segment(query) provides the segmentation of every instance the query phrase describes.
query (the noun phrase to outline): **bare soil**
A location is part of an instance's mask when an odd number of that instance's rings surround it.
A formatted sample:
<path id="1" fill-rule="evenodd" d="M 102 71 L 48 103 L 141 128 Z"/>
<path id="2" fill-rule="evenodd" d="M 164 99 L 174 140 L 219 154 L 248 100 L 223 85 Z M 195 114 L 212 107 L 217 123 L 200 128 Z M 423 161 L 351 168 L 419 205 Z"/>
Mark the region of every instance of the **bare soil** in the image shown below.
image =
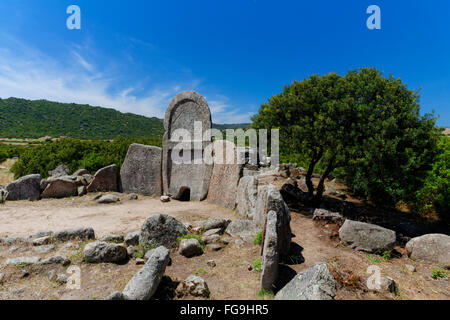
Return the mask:
<path id="1" fill-rule="evenodd" d="M 279 289 L 299 272 L 318 262 L 326 262 L 340 285 L 336 299 L 340 300 L 369 299 L 450 299 L 450 279 L 433 279 L 430 272 L 440 266 L 409 259 L 401 246 L 396 247 L 392 259 L 386 260 L 381 256 L 354 251 L 340 244 L 337 234 L 340 225 L 313 221 L 310 211 L 293 208 L 291 226 L 294 236 L 290 255 L 280 266 Z M 135 201 L 128 200 L 126 194 L 116 194 L 122 199 L 119 204 L 100 205 L 93 201 L 95 193 L 79 198 L 51 199 L 34 202 L 25 201 L 9 202 L 0 206 L 0 236 L 26 236 L 41 230 L 56 230 L 79 227 L 94 227 L 97 238 L 110 233 L 125 234 L 139 229 L 146 218 L 155 214 L 164 213 L 175 217 L 181 221 L 190 223 L 214 217 L 238 219 L 238 215 L 234 211 L 205 202 L 177 202 L 161 203 L 158 198 L 142 197 Z M 140 268 L 134 258 L 124 265 L 106 264 L 89 264 L 82 262 L 81 252 L 86 242 L 73 241 L 74 245 L 80 247 L 67 251 L 62 250 L 63 244 L 57 242 L 55 251 L 45 254 L 37 254 L 30 245 L 0 246 L 0 272 L 6 276 L 0 282 L 0 299 L 103 299 L 113 292 L 124 288 L 126 284 Z M 164 278 L 154 299 L 178 299 L 174 293 L 177 284 L 191 274 L 197 274 L 206 280 L 211 292 L 211 299 L 272 299 L 271 294 L 262 297 L 258 294 L 260 273 L 249 268 L 260 255 L 260 246 L 250 243 L 239 245 L 233 241 L 219 251 L 206 250 L 203 255 L 189 259 L 182 256 L 175 250 L 171 251 L 172 264 L 167 267 Z M 65 266 L 34 266 L 8 267 L 3 264 L 6 259 L 12 257 L 39 255 L 43 258 L 57 254 L 66 255 L 77 266 L 81 268 L 81 290 L 68 290 L 64 285 L 48 279 L 47 274 L 51 269 L 61 274 L 67 271 Z M 382 274 L 393 278 L 400 289 L 397 295 L 387 292 L 368 290 L 366 283 L 369 276 L 366 269 L 371 265 L 376 265 L 382 270 Z M 273 177 L 265 182 L 273 182 L 279 187 L 286 182 L 282 178 Z M 417 272 L 411 272 L 406 268 L 406 264 L 415 266 Z M 207 261 L 213 259 L 217 265 L 213 268 L 208 266 Z M 23 278 L 24 270 L 29 274 Z"/>

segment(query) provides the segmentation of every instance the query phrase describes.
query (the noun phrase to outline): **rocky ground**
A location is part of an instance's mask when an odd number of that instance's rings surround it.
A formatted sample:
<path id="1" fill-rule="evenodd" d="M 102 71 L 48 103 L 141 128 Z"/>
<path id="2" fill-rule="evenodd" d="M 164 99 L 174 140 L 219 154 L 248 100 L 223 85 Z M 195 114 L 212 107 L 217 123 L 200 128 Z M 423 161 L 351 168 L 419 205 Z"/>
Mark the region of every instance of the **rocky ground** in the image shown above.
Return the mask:
<path id="1" fill-rule="evenodd" d="M 325 262 L 338 283 L 338 290 L 335 299 L 450 299 L 450 283 L 448 278 L 432 277 L 433 270 L 442 270 L 440 265 L 416 261 L 409 259 L 403 247 L 396 246 L 390 257 L 356 251 L 346 247 L 340 243 L 338 235 L 339 224 L 313 220 L 310 211 L 292 207 L 291 229 L 294 236 L 290 254 L 280 266 L 280 278 L 276 288 L 281 288 L 299 272 L 319 262 Z M 18 243 L 0 245 L 0 299 L 103 299 L 113 292 L 122 291 L 129 281 L 142 267 L 142 261 L 135 257 L 120 264 L 83 262 L 83 250 L 87 244 L 95 240 L 72 240 L 64 242 L 58 241 L 42 246 Z M 164 213 L 193 226 L 199 221 L 211 218 L 240 219 L 234 211 L 204 202 L 185 202 L 171 201 L 163 204 L 159 199 L 141 197 L 137 200 L 130 200 L 126 194 L 116 194 L 122 201 L 112 204 L 99 204 L 93 200 L 95 193 L 84 196 L 58 200 L 47 199 L 36 202 L 24 201 L 8 202 L 0 207 L 0 236 L 27 236 L 42 230 L 57 230 L 82 227 L 93 227 L 98 239 L 111 233 L 125 236 L 128 232 L 138 230 L 146 219 L 153 215 Z M 261 247 L 251 241 L 246 243 L 225 234 L 221 238 L 227 238 L 229 243 L 217 251 L 207 247 L 202 255 L 186 258 L 175 249 L 170 252 L 171 264 L 166 268 L 163 279 L 152 299 L 273 299 L 272 293 L 262 295 L 260 291 L 260 272 L 253 267 L 254 263 L 260 256 Z M 177 296 L 175 288 L 190 275 L 197 275 L 206 281 L 210 292 L 210 297 Z M 383 275 L 394 279 L 398 290 L 368 290 L 367 281 L 370 276 L 366 269 L 372 265 L 379 267 Z M 79 290 L 68 289 L 66 284 L 71 266 L 78 266 L 81 271 L 81 286 Z M 31 265 L 25 261 L 14 266 L 4 264 L 9 258 L 40 256 L 40 262 Z M 60 259 L 49 260 L 49 264 L 41 264 L 45 259 L 56 256 L 63 256 L 70 260 L 70 264 Z M 264 178 L 281 186 L 286 180 L 282 177 Z"/>

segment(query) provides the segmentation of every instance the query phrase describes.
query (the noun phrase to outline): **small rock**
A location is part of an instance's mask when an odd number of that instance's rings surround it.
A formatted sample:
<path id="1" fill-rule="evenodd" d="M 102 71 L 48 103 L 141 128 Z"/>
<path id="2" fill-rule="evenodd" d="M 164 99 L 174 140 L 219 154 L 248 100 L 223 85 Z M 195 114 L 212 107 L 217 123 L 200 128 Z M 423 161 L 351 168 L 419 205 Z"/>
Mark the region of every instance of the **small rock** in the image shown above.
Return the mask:
<path id="1" fill-rule="evenodd" d="M 41 258 L 37 256 L 32 256 L 30 257 L 20 257 L 8 259 L 6 260 L 5 264 L 9 266 L 24 266 L 36 264 L 40 261 Z"/>
<path id="2" fill-rule="evenodd" d="M 216 262 L 213 260 L 208 260 L 207 263 L 208 266 L 213 268 L 216 267 Z"/>
<path id="3" fill-rule="evenodd" d="M 2 283 L 5 277 L 5 274 L 4 273 L 0 273 L 0 283 Z"/>
<path id="4" fill-rule="evenodd" d="M 56 282 L 57 282 L 61 284 L 66 284 L 68 281 L 68 276 L 65 274 L 61 274 L 63 273 L 59 274 L 58 274 L 56 278 Z"/>
<path id="5" fill-rule="evenodd" d="M 97 203 L 102 204 L 109 204 L 119 202 L 120 200 L 117 196 L 110 194 L 108 194 L 101 197 L 97 200 Z"/>
<path id="6" fill-rule="evenodd" d="M 169 202 L 171 201 L 169 200 L 171 200 L 169 196 L 161 196 L 160 199 L 160 201 L 164 203 Z"/>
<path id="7" fill-rule="evenodd" d="M 181 297 L 187 295 L 191 295 L 197 297 L 203 297 L 207 298 L 210 296 L 210 292 L 208 287 L 206 281 L 200 277 L 194 275 L 190 275 L 184 282 L 180 283 L 176 290 L 177 296 Z"/>
<path id="8" fill-rule="evenodd" d="M 211 243 L 213 244 L 208 244 L 207 243 L 206 248 L 212 251 L 218 251 L 222 249 L 222 246 L 221 245 L 216 243 Z"/>
<path id="9" fill-rule="evenodd" d="M 244 241 L 240 239 L 236 239 L 238 240 L 235 240 L 235 244 L 238 246 L 240 246 L 244 245 Z"/>
<path id="10" fill-rule="evenodd" d="M 54 250 L 55 248 L 55 246 L 51 244 L 49 245 L 44 245 L 36 247 L 33 247 L 33 250 L 37 253 L 45 254 L 50 252 Z"/>
<path id="11" fill-rule="evenodd" d="M 103 196 L 101 193 L 97 194 L 93 199 L 93 201 L 95 201 L 99 199 Z"/>
<path id="12" fill-rule="evenodd" d="M 204 232 L 209 230 L 214 229 L 220 228 L 221 230 L 225 230 L 231 221 L 226 219 L 222 219 L 218 218 L 220 219 L 210 219 L 197 222 L 196 225 L 199 230 Z"/>
<path id="13" fill-rule="evenodd" d="M 179 253 L 182 255 L 189 258 L 194 256 L 201 255 L 203 252 L 202 248 L 198 240 L 196 239 L 184 239 L 180 242 Z"/>
<path id="14" fill-rule="evenodd" d="M 54 280 L 56 276 L 56 270 L 52 269 L 54 270 L 50 270 L 47 274 L 47 278 L 50 280 Z"/>
<path id="15" fill-rule="evenodd" d="M 211 229 L 203 233 L 202 236 L 207 237 L 213 235 L 219 235 L 221 233 L 222 229 L 218 228 L 214 229 Z"/>
<path id="16" fill-rule="evenodd" d="M 323 209 L 316 209 L 313 214 L 313 220 L 323 220 L 333 222 L 343 221 L 345 219 L 337 212 L 333 212 Z"/>
<path id="17" fill-rule="evenodd" d="M 127 248 L 127 252 L 128 256 L 133 257 L 135 252 L 139 251 L 139 249 L 137 247 L 133 246 L 128 246 Z"/>
<path id="18" fill-rule="evenodd" d="M 218 242 L 220 240 L 220 236 L 217 234 L 212 234 L 214 235 L 207 236 L 202 237 L 202 241 L 206 244 L 209 244 Z"/>
<path id="19" fill-rule="evenodd" d="M 393 293 L 393 294 L 397 294 L 398 292 L 398 288 L 396 282 L 391 277 L 384 276 L 381 280 L 381 290 L 387 291 Z"/>
<path id="20" fill-rule="evenodd" d="M 140 231 L 134 231 L 136 232 L 131 232 L 127 234 L 125 238 L 125 242 L 128 246 L 133 245 L 138 245 L 139 243 L 139 241 Z"/>
<path id="21" fill-rule="evenodd" d="M 62 266 L 66 266 L 70 264 L 71 262 L 67 257 L 63 256 L 53 256 L 51 257 L 50 257 L 41 261 L 40 264 L 42 265 L 57 264 L 61 264 Z"/>
<path id="22" fill-rule="evenodd" d="M 128 300 L 126 296 L 121 292 L 117 291 L 110 294 L 105 300 L 117 301 Z"/>
<path id="23" fill-rule="evenodd" d="M 108 234 L 110 235 L 106 235 L 101 238 L 100 241 L 111 242 L 119 243 L 124 242 L 124 237 L 122 235 Z"/>
<path id="24" fill-rule="evenodd" d="M 228 245 L 230 243 L 232 239 L 228 237 L 223 237 L 221 240 L 221 241 L 224 245 Z"/>
<path id="25" fill-rule="evenodd" d="M 61 248 L 61 250 L 65 251 L 74 250 L 78 250 L 79 248 L 80 247 L 76 244 L 72 243 L 68 243 L 64 245 Z"/>
<path id="26" fill-rule="evenodd" d="M 53 238 L 59 241 L 65 241 L 77 239 L 84 240 L 90 240 L 95 239 L 95 234 L 93 229 L 91 228 L 82 228 L 78 229 L 71 229 L 58 231 L 54 233 Z"/>
<path id="27" fill-rule="evenodd" d="M 131 200 L 138 200 L 138 195 L 134 193 L 130 193 L 132 194 L 129 194 L 128 199 Z"/>
<path id="28" fill-rule="evenodd" d="M 405 265 L 405 266 L 408 271 L 412 272 L 416 272 L 416 267 L 412 265 L 408 264 Z"/>
<path id="29" fill-rule="evenodd" d="M 37 246 L 48 245 L 51 241 L 51 237 L 49 236 L 43 236 L 45 237 L 38 238 L 32 241 L 33 246 Z"/>
<path id="30" fill-rule="evenodd" d="M 83 176 L 89 174 L 89 171 L 85 169 L 80 169 L 76 171 L 73 175 L 74 176 Z"/>
<path id="31" fill-rule="evenodd" d="M 144 265 L 145 264 L 145 260 L 140 258 L 137 258 L 135 263 L 137 264 L 135 265 Z"/>
<path id="32" fill-rule="evenodd" d="M 83 258 L 86 262 L 95 263 L 106 262 L 113 263 L 117 263 L 124 262 L 127 258 L 127 252 L 126 248 L 121 245 L 106 242 L 102 241 L 96 241 L 86 245 L 83 252 Z"/>

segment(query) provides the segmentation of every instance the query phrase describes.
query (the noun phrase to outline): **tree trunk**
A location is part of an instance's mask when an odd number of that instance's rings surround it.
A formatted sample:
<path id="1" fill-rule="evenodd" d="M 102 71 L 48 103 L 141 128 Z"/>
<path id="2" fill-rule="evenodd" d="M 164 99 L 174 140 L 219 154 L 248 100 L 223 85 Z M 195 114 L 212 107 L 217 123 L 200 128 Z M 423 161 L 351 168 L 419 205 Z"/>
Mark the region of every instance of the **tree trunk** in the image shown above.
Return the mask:
<path id="1" fill-rule="evenodd" d="M 334 163 L 336 156 L 337 155 L 333 155 L 333 156 L 330 160 L 325 171 L 322 175 L 317 188 L 316 194 L 314 198 L 315 202 L 317 205 L 320 204 L 320 203 L 322 199 L 325 187 L 324 184 L 325 180 L 332 171 L 334 168 Z"/>
<path id="2" fill-rule="evenodd" d="M 312 177 L 315 166 L 317 163 L 321 158 L 323 154 L 323 151 L 319 151 L 319 153 L 318 154 L 314 154 L 312 159 L 309 165 L 307 174 L 305 180 L 306 184 L 308 188 L 308 196 L 311 198 L 313 198 L 315 189 L 314 186 L 312 182 Z"/>

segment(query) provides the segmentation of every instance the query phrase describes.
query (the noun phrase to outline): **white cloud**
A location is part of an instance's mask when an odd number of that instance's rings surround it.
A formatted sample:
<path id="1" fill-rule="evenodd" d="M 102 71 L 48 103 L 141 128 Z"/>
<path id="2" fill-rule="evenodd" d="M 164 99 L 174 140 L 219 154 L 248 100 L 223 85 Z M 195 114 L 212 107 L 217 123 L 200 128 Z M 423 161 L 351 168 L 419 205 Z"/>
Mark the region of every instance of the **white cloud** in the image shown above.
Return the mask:
<path id="1" fill-rule="evenodd" d="M 85 47 L 75 46 L 68 52 L 73 59 L 69 59 L 63 64 L 35 49 L 27 46 L 14 39 L 8 38 L 0 34 L 0 98 L 16 97 L 34 100 L 43 99 L 61 102 L 87 104 L 117 109 L 122 112 L 127 112 L 149 116 L 164 117 L 165 110 L 171 99 L 179 92 L 185 90 L 196 90 L 201 92 L 201 80 L 193 78 L 175 83 L 153 86 L 144 90 L 140 84 L 129 83 L 121 88 L 121 81 L 113 75 L 107 75 L 99 71 L 102 68 L 86 58 L 89 54 L 84 55 Z M 242 113 L 232 107 L 229 103 L 228 98 L 220 95 L 202 93 L 207 97 L 214 97 L 208 102 L 212 111 L 213 121 L 219 123 L 229 123 L 248 122 L 252 113 Z"/>

